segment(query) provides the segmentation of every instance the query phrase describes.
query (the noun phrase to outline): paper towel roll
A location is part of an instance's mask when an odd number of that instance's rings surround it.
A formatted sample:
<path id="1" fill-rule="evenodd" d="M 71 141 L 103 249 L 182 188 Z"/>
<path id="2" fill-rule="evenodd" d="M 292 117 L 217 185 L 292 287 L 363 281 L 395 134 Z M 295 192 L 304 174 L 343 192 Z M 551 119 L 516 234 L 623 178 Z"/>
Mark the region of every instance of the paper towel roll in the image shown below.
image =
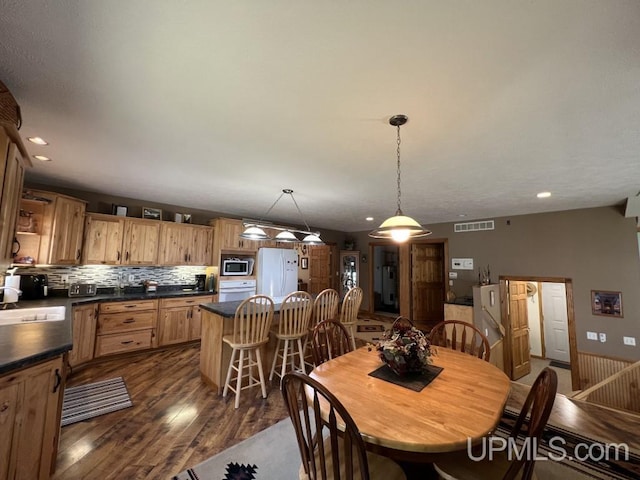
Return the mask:
<path id="1" fill-rule="evenodd" d="M 9 286 L 19 290 L 20 286 L 20 275 L 12 275 L 10 276 L 5 276 L 5 286 Z M 3 303 L 18 302 L 18 293 L 15 291 L 6 289 L 2 292 L 4 292 L 4 297 Z"/>

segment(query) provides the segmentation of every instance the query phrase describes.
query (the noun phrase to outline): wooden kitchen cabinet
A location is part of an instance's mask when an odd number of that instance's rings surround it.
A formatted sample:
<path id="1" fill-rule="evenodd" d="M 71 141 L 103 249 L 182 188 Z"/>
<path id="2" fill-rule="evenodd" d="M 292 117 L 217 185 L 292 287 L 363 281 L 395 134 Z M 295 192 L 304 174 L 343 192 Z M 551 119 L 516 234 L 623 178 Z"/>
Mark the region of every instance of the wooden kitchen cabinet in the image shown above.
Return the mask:
<path id="1" fill-rule="evenodd" d="M 13 260 L 13 254 L 18 244 L 14 245 L 15 233 L 24 176 L 24 169 L 31 166 L 28 154 L 15 127 L 2 124 L 0 128 L 0 249 L 0 265 L 4 270 Z"/>
<path id="2" fill-rule="evenodd" d="M 0 377 L 0 423 L 2 430 L 0 437 L 0 479 L 25 480 L 48 479 L 54 471 L 60 432 L 61 411 L 65 379 L 64 374 L 64 355 L 55 358 Z"/>
<path id="3" fill-rule="evenodd" d="M 69 365 L 72 367 L 91 361 L 94 357 L 98 311 L 98 304 L 90 304 L 92 305 L 76 306 L 73 307 L 73 347 L 69 354 Z"/>
<path id="4" fill-rule="evenodd" d="M 192 340 L 199 340 L 201 331 L 201 310 L 199 306 L 200 303 L 208 303 L 213 301 L 213 296 L 200 296 L 196 297 L 160 299 L 160 311 L 158 321 L 158 345 L 160 346 L 186 342 Z"/>
<path id="5" fill-rule="evenodd" d="M 108 302 L 99 304 L 96 336 L 95 357 L 103 356 L 132 351 L 148 349 L 157 346 L 156 332 L 158 308 L 158 300 L 138 300 L 140 301 Z"/>
<path id="6" fill-rule="evenodd" d="M 120 265 L 123 255 L 123 242 L 125 227 L 125 218 L 111 215 L 91 213 L 87 213 L 85 219 L 82 264 L 91 264 Z"/>
<path id="7" fill-rule="evenodd" d="M 210 227 L 166 222 L 162 222 L 160 230 L 159 264 L 164 265 L 207 265 L 211 264 L 211 256 L 213 240 L 213 229 Z"/>
<path id="8" fill-rule="evenodd" d="M 125 218 L 125 229 L 123 245 L 123 256 L 121 264 L 126 265 L 154 265 L 158 264 L 158 249 L 160 234 L 160 222 L 156 220 Z"/>
<path id="9" fill-rule="evenodd" d="M 35 197 L 42 203 L 41 224 L 38 228 L 40 239 L 38 251 L 28 252 L 35 259 L 36 263 L 56 265 L 80 265 L 84 225 L 84 216 L 87 202 L 71 197 L 57 193 L 33 190 L 27 190 L 24 196 Z M 26 252 L 20 252 L 19 256 L 23 256 Z"/>
<path id="10" fill-rule="evenodd" d="M 242 220 L 226 218 L 216 218 L 210 222 L 215 227 L 214 244 L 214 252 L 217 250 L 221 251 L 228 250 L 234 251 L 239 250 L 251 251 L 255 252 L 261 243 L 256 241 L 240 238 L 240 234 L 244 231 L 244 228 Z"/>

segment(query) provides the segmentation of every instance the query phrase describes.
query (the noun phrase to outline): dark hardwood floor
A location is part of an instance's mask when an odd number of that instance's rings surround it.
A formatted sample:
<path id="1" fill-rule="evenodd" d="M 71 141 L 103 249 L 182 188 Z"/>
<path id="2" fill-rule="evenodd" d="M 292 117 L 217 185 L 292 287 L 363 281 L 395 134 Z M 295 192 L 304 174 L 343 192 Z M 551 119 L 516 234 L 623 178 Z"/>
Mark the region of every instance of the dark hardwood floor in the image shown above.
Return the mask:
<path id="1" fill-rule="evenodd" d="M 77 369 L 67 380 L 67 387 L 123 376 L 133 403 L 133 407 L 67 426 L 62 427 L 55 479 L 166 479 L 255 434 L 288 416 L 277 383 L 269 384 L 268 399 L 262 399 L 259 388 L 242 391 L 241 406 L 235 411 L 232 393 L 225 399 L 210 390 L 199 378 L 199 344 L 115 359 Z"/>

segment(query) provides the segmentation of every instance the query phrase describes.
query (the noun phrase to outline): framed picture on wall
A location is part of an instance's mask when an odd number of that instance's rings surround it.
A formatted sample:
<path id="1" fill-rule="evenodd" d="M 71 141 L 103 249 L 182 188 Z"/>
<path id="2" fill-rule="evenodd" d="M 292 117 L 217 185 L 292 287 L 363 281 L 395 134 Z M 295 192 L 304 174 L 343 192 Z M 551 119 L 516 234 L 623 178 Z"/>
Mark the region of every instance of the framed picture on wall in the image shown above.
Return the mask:
<path id="1" fill-rule="evenodd" d="M 149 219 L 162 220 L 162 211 L 163 210 L 154 208 L 148 207 L 143 207 L 142 212 L 142 218 Z"/>
<path id="2" fill-rule="evenodd" d="M 301 269 L 308 269 L 308 257 L 302 257 L 301 260 L 301 265 L 300 263 Z"/>
<path id="3" fill-rule="evenodd" d="M 591 293 L 591 298 L 592 314 L 597 315 L 608 316 L 621 318 L 623 317 L 622 296 L 621 292 L 592 290 Z"/>

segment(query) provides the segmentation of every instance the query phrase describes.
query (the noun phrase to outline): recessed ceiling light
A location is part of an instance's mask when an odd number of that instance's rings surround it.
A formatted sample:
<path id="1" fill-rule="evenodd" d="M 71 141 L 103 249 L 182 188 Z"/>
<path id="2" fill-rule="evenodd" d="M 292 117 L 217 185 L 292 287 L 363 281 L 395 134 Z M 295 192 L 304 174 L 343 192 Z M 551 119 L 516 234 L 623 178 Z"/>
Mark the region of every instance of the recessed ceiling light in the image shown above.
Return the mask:
<path id="1" fill-rule="evenodd" d="M 28 137 L 28 140 L 33 143 L 39 145 L 48 145 L 49 143 L 40 137 L 36 136 L 34 137 Z"/>
<path id="2" fill-rule="evenodd" d="M 373 221 L 374 219 L 375 218 L 368 216 L 370 217 L 366 217 L 366 221 Z"/>
<path id="3" fill-rule="evenodd" d="M 467 217 L 467 214 L 458 214 L 458 217 L 464 218 L 462 217 Z"/>
<path id="4" fill-rule="evenodd" d="M 537 194 L 538 199 L 539 198 L 547 198 L 551 196 L 551 192 L 541 192 Z"/>
<path id="5" fill-rule="evenodd" d="M 51 158 L 41 155 L 34 155 L 32 156 L 36 159 L 44 162 L 51 161 Z"/>

